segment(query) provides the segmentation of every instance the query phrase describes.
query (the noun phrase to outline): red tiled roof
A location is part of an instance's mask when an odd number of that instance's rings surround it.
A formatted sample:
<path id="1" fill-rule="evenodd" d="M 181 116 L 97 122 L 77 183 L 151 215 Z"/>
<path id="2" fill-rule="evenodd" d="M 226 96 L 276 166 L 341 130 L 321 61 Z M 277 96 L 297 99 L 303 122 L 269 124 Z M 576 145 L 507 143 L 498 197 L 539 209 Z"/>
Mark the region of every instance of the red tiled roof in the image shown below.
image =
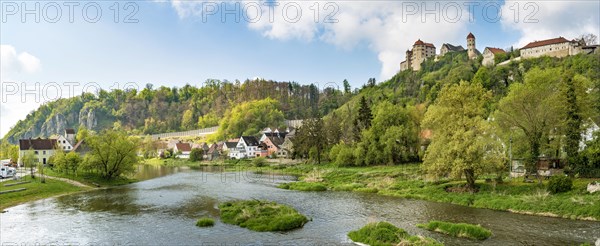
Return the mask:
<path id="1" fill-rule="evenodd" d="M 431 43 L 426 43 L 419 39 L 413 44 L 416 45 L 424 45 L 430 47 L 436 47 Z"/>
<path id="2" fill-rule="evenodd" d="M 545 40 L 532 42 L 523 47 L 522 49 L 527 49 L 532 48 L 549 45 L 554 44 L 569 42 L 568 40 L 562 37 L 560 37 L 558 38 L 551 39 Z"/>
<path id="3" fill-rule="evenodd" d="M 506 53 L 503 49 L 490 47 L 486 47 L 486 49 L 490 50 L 492 53 L 496 55 L 497 54 L 501 54 Z"/>
<path id="4" fill-rule="evenodd" d="M 20 150 L 27 150 L 31 149 L 38 150 L 50 150 L 55 148 L 57 141 L 54 139 L 44 139 L 39 138 L 35 139 L 20 139 L 19 142 Z"/>
<path id="5" fill-rule="evenodd" d="M 475 38 L 475 36 L 470 32 L 467 37 L 467 39 Z"/>
<path id="6" fill-rule="evenodd" d="M 69 129 L 65 129 L 65 132 L 68 134 L 75 134 L 75 130 L 71 128 L 67 128 Z"/>
<path id="7" fill-rule="evenodd" d="M 185 151 L 191 151 L 191 147 L 189 143 L 177 143 L 176 146 L 177 150 L 182 151 L 182 152 Z"/>

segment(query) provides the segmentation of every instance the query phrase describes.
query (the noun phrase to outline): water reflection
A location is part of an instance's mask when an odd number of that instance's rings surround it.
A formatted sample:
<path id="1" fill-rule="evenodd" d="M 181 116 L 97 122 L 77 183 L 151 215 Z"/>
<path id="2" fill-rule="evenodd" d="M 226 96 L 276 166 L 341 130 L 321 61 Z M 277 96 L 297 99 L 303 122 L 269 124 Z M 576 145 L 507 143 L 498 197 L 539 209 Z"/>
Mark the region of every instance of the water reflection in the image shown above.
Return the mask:
<path id="1" fill-rule="evenodd" d="M 136 203 L 136 191 L 129 187 L 117 187 L 119 188 L 102 189 L 89 192 L 76 194 L 68 196 L 56 197 L 56 206 L 62 210 L 69 210 L 74 209 L 78 211 L 91 212 L 106 212 L 118 215 L 136 215 L 142 212 L 147 212 L 153 207 L 149 206 L 144 206 Z"/>

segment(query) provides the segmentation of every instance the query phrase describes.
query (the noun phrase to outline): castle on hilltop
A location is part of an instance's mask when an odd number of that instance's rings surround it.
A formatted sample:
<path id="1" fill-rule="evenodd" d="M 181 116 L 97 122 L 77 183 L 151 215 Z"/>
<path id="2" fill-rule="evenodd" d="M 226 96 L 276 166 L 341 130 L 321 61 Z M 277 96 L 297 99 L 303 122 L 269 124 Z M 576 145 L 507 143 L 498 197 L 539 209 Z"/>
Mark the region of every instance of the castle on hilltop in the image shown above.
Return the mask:
<path id="1" fill-rule="evenodd" d="M 403 71 L 412 68 L 412 70 L 417 71 L 421 69 L 421 64 L 428 58 L 433 57 L 437 59 L 436 54 L 436 48 L 433 44 L 424 42 L 419 39 L 414 44 L 412 50 L 406 50 L 406 60 L 400 63 L 400 71 Z M 477 50 L 476 45 L 476 40 L 475 36 L 470 32 L 467 37 L 467 51 L 469 59 L 476 59 L 481 53 Z M 456 46 L 451 44 L 445 43 L 440 50 L 440 57 L 448 53 L 455 52 L 461 52 L 465 50 L 462 46 Z"/>
<path id="2" fill-rule="evenodd" d="M 528 44 L 520 49 L 520 57 L 515 58 L 514 60 L 533 58 L 544 56 L 555 57 L 563 57 L 576 55 L 580 53 L 590 54 L 593 53 L 600 53 L 600 49 L 598 45 L 587 45 L 581 40 L 568 40 L 562 37 L 539 41 L 535 41 Z M 422 63 L 429 58 L 433 58 L 437 61 L 441 57 L 449 53 L 456 52 L 464 52 L 465 50 L 461 45 L 457 46 L 447 43 L 443 44 L 440 50 L 440 54 L 436 56 L 436 49 L 434 45 L 423 41 L 419 39 L 414 44 L 412 50 L 406 51 L 406 60 L 400 63 L 400 71 L 404 71 L 410 69 L 417 71 L 421 70 Z M 482 62 L 483 66 L 491 66 L 495 65 L 495 58 L 503 54 L 504 59 L 508 59 L 507 52 L 500 48 L 486 47 L 483 54 L 476 48 L 476 36 L 469 32 L 466 39 L 467 41 L 467 47 L 466 51 L 469 59 L 476 59 L 481 56 L 483 57 Z M 503 59 L 500 59 L 500 65 L 508 64 L 512 60 L 501 62 Z"/>

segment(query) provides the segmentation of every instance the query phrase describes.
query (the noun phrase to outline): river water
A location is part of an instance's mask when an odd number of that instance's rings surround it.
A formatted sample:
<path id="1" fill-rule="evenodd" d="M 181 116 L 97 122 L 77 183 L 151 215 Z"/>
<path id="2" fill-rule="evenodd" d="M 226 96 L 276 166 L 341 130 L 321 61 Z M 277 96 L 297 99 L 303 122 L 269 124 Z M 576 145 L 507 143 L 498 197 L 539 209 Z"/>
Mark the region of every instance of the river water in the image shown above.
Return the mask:
<path id="1" fill-rule="evenodd" d="M 138 172 L 138 178 L 147 180 L 125 186 L 96 190 L 37 201 L 9 208 L 7 212 L 0 215 L 0 245 L 25 244 L 90 245 L 342 245 L 351 243 L 346 235 L 349 231 L 358 229 L 369 222 L 387 221 L 412 233 L 432 237 L 448 245 L 578 245 L 584 242 L 593 243 L 600 235 L 600 222 L 594 222 L 522 215 L 483 209 L 477 209 L 447 204 L 349 192 L 304 192 L 284 190 L 276 188 L 277 183 L 292 181 L 294 177 L 240 172 L 221 172 L 217 170 L 195 170 L 187 168 L 173 168 L 141 166 Z M 219 222 L 217 205 L 221 202 L 237 199 L 264 199 L 292 206 L 311 219 L 303 228 L 287 232 L 256 232 Z M 420 229 L 415 224 L 435 220 L 480 224 L 492 230 L 493 236 L 484 241 L 454 238 Z M 216 218 L 216 225 L 211 228 L 197 228 L 194 221 L 203 216 Z"/>

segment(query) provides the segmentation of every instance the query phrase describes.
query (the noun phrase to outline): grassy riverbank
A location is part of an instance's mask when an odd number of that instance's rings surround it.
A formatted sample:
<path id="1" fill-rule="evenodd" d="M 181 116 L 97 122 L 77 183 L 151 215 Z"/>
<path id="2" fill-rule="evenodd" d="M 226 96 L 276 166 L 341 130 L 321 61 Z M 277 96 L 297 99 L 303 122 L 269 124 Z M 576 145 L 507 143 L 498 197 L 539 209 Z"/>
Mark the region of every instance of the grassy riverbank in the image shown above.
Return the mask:
<path id="1" fill-rule="evenodd" d="M 465 182 L 446 180 L 435 182 L 428 182 L 423 179 L 419 164 L 395 166 L 353 167 L 342 168 L 326 165 L 317 166 L 313 165 L 300 165 L 288 167 L 273 171 L 297 175 L 302 181 L 326 186 L 330 190 L 368 192 L 384 195 L 449 203 L 472 207 L 508 211 L 519 213 L 568 218 L 573 219 L 600 220 L 600 195 L 587 193 L 586 186 L 595 179 L 575 179 L 573 183 L 573 190 L 565 193 L 551 194 L 546 191 L 547 180 L 542 186 L 536 183 L 525 183 L 520 179 L 504 179 L 503 183 L 496 184 L 482 180 L 476 181 L 480 191 L 474 194 L 466 192 L 449 192 L 448 190 L 459 189 Z"/>
<path id="2" fill-rule="evenodd" d="M 322 190 L 323 186 L 330 190 L 376 193 L 383 195 L 448 203 L 479 208 L 484 208 L 526 214 L 588 220 L 600 220 L 600 195 L 587 193 L 586 188 L 587 184 L 597 179 L 574 179 L 572 191 L 556 194 L 551 194 L 546 190 L 547 180 L 541 185 L 534 183 L 524 183 L 521 178 L 513 179 L 504 179 L 502 183 L 495 184 L 481 179 L 476 182 L 479 192 L 473 194 L 468 192 L 448 192 L 454 190 L 459 190 L 465 181 L 442 180 L 435 182 L 429 182 L 425 180 L 419 164 L 392 166 L 348 167 L 338 167 L 326 164 L 321 165 L 299 164 L 280 165 L 275 161 L 263 167 L 253 167 L 251 161 L 247 160 L 237 161 L 233 160 L 209 162 L 191 162 L 187 160 L 167 160 L 151 159 L 150 162 L 159 165 L 166 162 L 168 166 L 221 166 L 228 171 L 249 171 L 260 172 L 264 174 L 273 173 L 298 176 L 302 183 L 281 185 L 281 188 L 311 191 Z"/>
<path id="3" fill-rule="evenodd" d="M 118 186 L 133 183 L 139 181 L 132 178 L 123 177 L 123 176 L 108 180 L 104 178 L 97 174 L 89 173 L 79 173 L 75 174 L 71 173 L 67 174 L 66 173 L 58 172 L 49 168 L 44 168 L 44 174 L 49 176 L 68 179 L 76 181 L 92 187 L 105 187 Z"/>
<path id="4" fill-rule="evenodd" d="M 23 188 L 27 189 L 23 191 L 1 194 L 0 195 L 0 210 L 27 202 L 51 197 L 71 193 L 87 190 L 90 188 L 80 187 L 58 180 L 46 179 L 45 183 L 40 182 L 39 178 L 34 179 L 28 178 L 17 181 L 8 181 L 0 183 L 0 191 L 5 191 Z M 18 183 L 16 182 L 29 181 L 32 182 L 11 186 L 6 186 L 4 185 Z"/>

